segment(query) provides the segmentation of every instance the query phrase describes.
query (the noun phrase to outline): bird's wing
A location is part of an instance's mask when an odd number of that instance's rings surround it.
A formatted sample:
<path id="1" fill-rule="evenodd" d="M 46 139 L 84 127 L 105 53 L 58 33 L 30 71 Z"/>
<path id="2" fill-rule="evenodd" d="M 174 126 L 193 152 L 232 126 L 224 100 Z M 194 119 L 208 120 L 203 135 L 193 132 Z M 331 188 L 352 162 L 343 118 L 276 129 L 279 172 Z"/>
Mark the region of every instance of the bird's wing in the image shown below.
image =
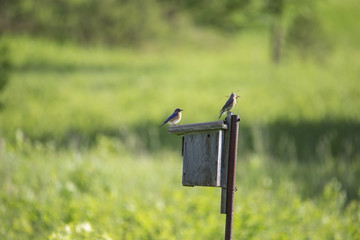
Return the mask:
<path id="1" fill-rule="evenodd" d="M 234 99 L 230 97 L 227 101 L 223 107 L 220 112 L 225 111 L 226 108 L 232 104 L 233 100 Z"/>
<path id="2" fill-rule="evenodd" d="M 175 112 L 165 121 L 164 122 L 160 127 L 164 125 L 176 116 L 177 116 L 178 113 Z"/>
<path id="3" fill-rule="evenodd" d="M 178 115 L 178 114 L 179 113 L 175 112 L 165 121 L 168 122 L 169 121 Z"/>

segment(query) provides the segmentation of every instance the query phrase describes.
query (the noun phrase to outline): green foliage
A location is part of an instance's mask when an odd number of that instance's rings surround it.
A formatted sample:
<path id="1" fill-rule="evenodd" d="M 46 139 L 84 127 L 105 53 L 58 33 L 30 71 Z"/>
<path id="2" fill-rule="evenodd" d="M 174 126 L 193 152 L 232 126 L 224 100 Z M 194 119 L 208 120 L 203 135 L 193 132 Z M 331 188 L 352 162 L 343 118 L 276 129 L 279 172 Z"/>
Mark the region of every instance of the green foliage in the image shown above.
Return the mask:
<path id="1" fill-rule="evenodd" d="M 46 36 L 58 40 L 74 40 L 81 43 L 98 42 L 113 44 L 130 44 L 134 45 L 157 36 L 161 35 L 166 27 L 166 22 L 161 19 L 161 13 L 156 1 L 128 1 L 124 0 L 120 1 L 114 0 L 101 1 L 93 0 L 88 1 L 78 0 L 74 1 L 70 0 L 55 1 L 37 0 L 31 1 L 24 0 L 18 1 L 3 2 L 8 10 L 4 15 L 4 22 L 2 26 L 3 30 L 9 32 L 23 32 L 30 33 L 34 35 Z"/>
<path id="2" fill-rule="evenodd" d="M 0 194 L 0 239 L 7 239 L 177 239 L 223 239 L 225 219 L 219 212 L 220 204 L 220 189 L 199 187 L 189 188 L 181 186 L 181 158 L 178 154 L 162 152 L 158 155 L 151 155 L 136 156 L 124 150 L 124 146 L 115 139 L 101 137 L 91 150 L 83 151 L 73 150 L 55 151 L 52 146 L 39 144 L 33 145 L 19 139 L 18 146 L 3 145 L 0 154 L 0 186 L 2 190 Z M 347 199 L 342 185 L 336 177 L 328 178 L 319 178 L 316 182 L 323 184 L 324 188 L 320 189 L 316 198 L 302 198 L 302 188 L 312 188 L 314 183 L 307 180 L 321 176 L 322 169 L 334 169 L 331 165 L 337 162 L 336 158 L 321 165 L 312 165 L 311 171 L 307 171 L 301 166 L 275 161 L 255 154 L 246 159 L 239 157 L 235 201 L 234 226 L 234 239 L 303 239 L 310 238 L 357 239 L 360 233 L 358 229 L 360 222 L 360 203 L 358 198 L 346 204 Z M 356 178 L 355 165 L 349 165 L 346 174 L 353 174 Z M 301 171 L 302 179 L 294 178 Z M 359 191 L 358 181 L 355 182 Z"/>
<path id="3" fill-rule="evenodd" d="M 291 12 L 295 8 L 300 10 L 315 5 L 308 1 L 274 1 L 260 0 L 256 1 L 242 0 L 228 0 L 224 1 L 206 0 L 193 1 L 189 0 L 182 1 L 166 0 L 140 0 L 136 1 L 116 0 L 97 1 L 93 0 L 66 0 L 49 2 L 45 0 L 22 0 L 18 1 L 0 1 L 2 8 L 8 11 L 2 11 L 3 20 L 0 29 L 5 32 L 28 33 L 39 36 L 45 36 L 59 40 L 74 40 L 81 43 L 98 42 L 111 44 L 136 45 L 165 36 L 169 37 L 183 28 L 190 28 L 193 24 L 210 27 L 225 32 L 239 32 L 240 30 L 268 26 L 271 18 L 281 16 L 283 12 Z"/>
<path id="4" fill-rule="evenodd" d="M 259 9 L 254 8 L 250 1 L 246 0 L 237 0 L 215 1 L 216 0 L 208 1 L 194 1 L 189 0 L 185 1 L 181 1 L 179 5 L 179 10 L 183 9 L 190 13 L 196 24 L 204 26 L 212 27 L 224 32 L 236 32 L 249 25 L 252 19 L 254 12 L 257 12 Z M 165 2 L 174 2 L 171 0 L 162 0 Z"/>
<path id="5" fill-rule="evenodd" d="M 137 47 L 152 45 L 156 43 L 166 44 L 170 41 L 186 41 L 204 33 L 206 29 L 216 30 L 217 33 L 221 32 L 226 37 L 234 37 L 223 33 L 238 33 L 245 30 L 253 29 L 273 29 L 269 39 L 274 42 L 272 48 L 274 61 L 279 63 L 285 49 L 305 57 L 313 55 L 317 58 L 323 60 L 330 48 L 329 40 L 322 26 L 322 15 L 316 9 L 317 3 L 311 1 L 279 0 L 275 1 L 261 0 L 254 1 L 244 0 L 228 0 L 224 1 L 208 0 L 193 1 L 189 0 L 182 1 L 164 0 L 140 0 L 136 1 L 118 0 L 99 1 L 95 0 L 66 0 L 50 2 L 46 0 L 21 0 L 19 1 L 0 1 L 2 8 L 8 10 L 2 12 L 3 18 L 0 30 L 7 33 L 25 33 L 35 36 L 47 37 L 62 42 L 71 41 L 83 44 L 90 44 L 104 43 L 112 46 L 116 45 Z M 289 48 L 283 46 L 284 36 L 288 32 L 286 39 L 289 44 Z M 194 28 L 201 29 L 199 34 L 196 30 L 190 33 Z M 202 41 L 206 42 L 207 35 Z"/>

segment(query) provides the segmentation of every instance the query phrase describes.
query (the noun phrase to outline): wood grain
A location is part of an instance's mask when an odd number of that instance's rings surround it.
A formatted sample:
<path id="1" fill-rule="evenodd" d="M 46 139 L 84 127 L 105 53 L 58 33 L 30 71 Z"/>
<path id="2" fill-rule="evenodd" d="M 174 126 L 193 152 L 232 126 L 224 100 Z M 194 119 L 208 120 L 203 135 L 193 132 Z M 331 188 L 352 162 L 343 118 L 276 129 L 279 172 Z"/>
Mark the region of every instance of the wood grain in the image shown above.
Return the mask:
<path id="1" fill-rule="evenodd" d="M 219 187 L 221 183 L 221 164 L 222 158 L 223 136 L 223 130 L 216 130 L 214 131 L 210 131 L 191 133 L 186 133 L 184 137 L 183 183 L 184 186 L 210 186 Z"/>
<path id="2" fill-rule="evenodd" d="M 172 134 L 179 135 L 184 135 L 185 133 L 198 132 L 216 130 L 223 130 L 227 129 L 227 125 L 223 122 L 225 121 L 216 121 L 212 122 L 208 122 L 191 124 L 179 125 L 169 126 L 168 128 L 168 132 Z"/>

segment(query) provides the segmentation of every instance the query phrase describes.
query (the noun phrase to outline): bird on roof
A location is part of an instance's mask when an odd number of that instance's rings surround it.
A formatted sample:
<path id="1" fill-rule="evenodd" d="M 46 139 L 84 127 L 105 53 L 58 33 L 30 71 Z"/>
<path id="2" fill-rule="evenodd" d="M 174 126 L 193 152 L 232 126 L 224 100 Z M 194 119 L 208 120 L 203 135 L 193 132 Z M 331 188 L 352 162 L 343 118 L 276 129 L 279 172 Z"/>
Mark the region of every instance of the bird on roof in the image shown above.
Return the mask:
<path id="1" fill-rule="evenodd" d="M 183 110 L 179 108 L 177 108 L 173 113 L 160 127 L 161 127 L 167 123 L 175 125 L 181 120 L 182 115 L 181 111 L 182 113 Z"/>
<path id="2" fill-rule="evenodd" d="M 235 106 L 236 102 L 236 101 L 238 97 L 236 93 L 232 93 L 231 95 L 225 104 L 220 111 L 221 112 L 219 118 L 220 119 L 222 115 L 223 115 L 225 111 L 229 111 Z"/>

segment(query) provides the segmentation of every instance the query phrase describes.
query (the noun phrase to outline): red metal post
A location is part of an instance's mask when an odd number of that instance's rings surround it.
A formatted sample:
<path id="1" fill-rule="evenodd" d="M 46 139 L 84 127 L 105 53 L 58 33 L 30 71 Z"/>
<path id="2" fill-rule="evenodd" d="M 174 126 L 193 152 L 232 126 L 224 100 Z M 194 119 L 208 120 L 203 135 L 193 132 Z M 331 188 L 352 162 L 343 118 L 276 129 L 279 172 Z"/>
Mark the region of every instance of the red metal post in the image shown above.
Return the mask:
<path id="1" fill-rule="evenodd" d="M 231 125 L 229 153 L 228 173 L 227 188 L 227 192 L 226 217 L 225 240 L 232 240 L 233 220 L 234 198 L 235 192 L 235 188 L 236 166 L 237 157 L 238 139 L 238 131 L 239 123 L 240 119 L 238 115 L 231 115 Z"/>

